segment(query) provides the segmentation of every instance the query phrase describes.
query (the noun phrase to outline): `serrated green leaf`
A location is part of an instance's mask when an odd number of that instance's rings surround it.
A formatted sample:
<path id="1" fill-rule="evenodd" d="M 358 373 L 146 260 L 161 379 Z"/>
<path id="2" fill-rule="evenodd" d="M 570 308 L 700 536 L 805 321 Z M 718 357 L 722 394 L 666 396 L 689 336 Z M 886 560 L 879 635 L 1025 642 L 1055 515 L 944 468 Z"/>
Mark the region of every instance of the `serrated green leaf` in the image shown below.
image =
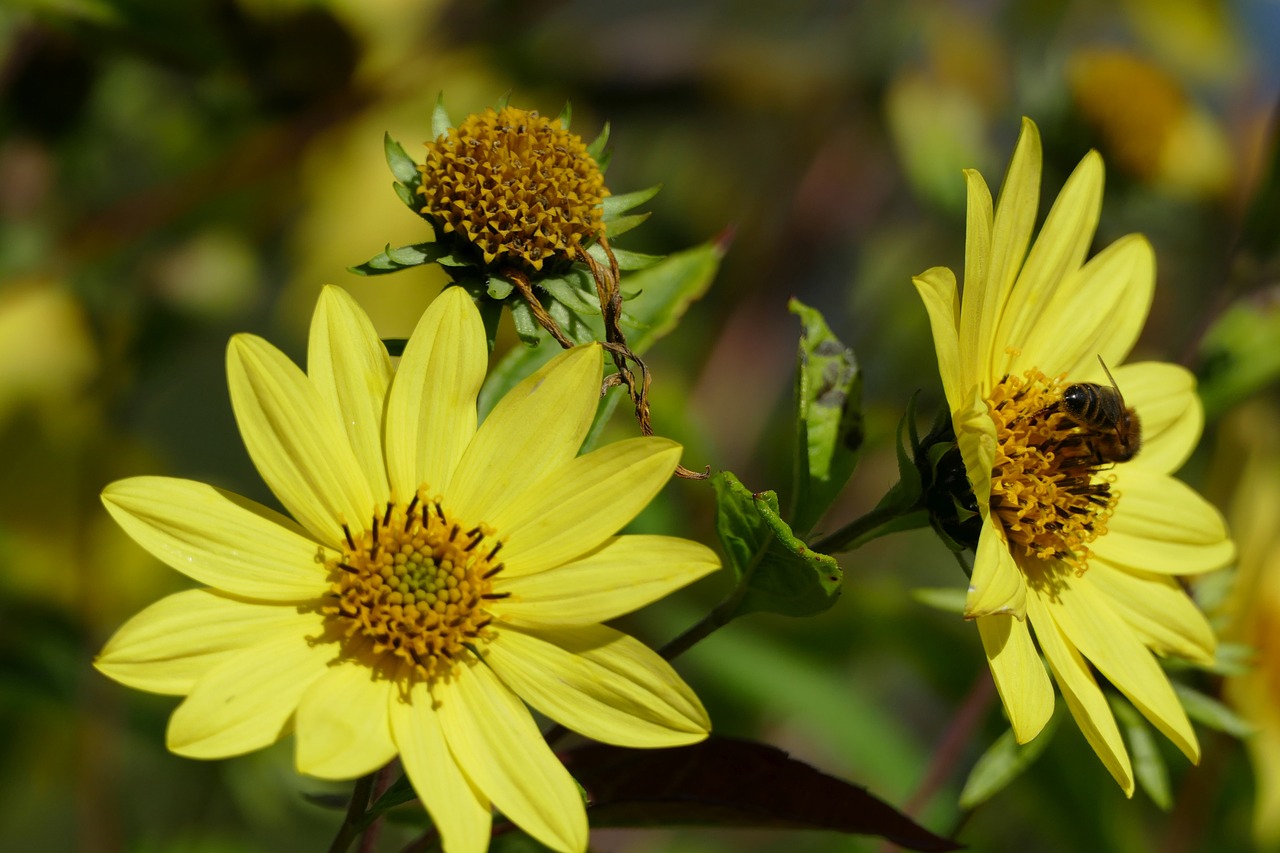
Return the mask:
<path id="1" fill-rule="evenodd" d="M 833 335 L 820 312 L 792 298 L 788 304 L 789 310 L 800 318 L 802 326 L 799 345 L 795 387 L 796 399 L 796 435 L 792 526 L 801 535 L 807 534 L 824 514 L 852 475 L 865 436 L 861 408 L 861 374 L 853 352 Z"/>
<path id="2" fill-rule="evenodd" d="M 662 184 L 657 184 L 644 189 L 619 195 L 612 195 L 605 197 L 602 203 L 603 218 L 607 223 L 617 218 L 622 214 L 654 198 L 662 188 Z"/>
<path id="3" fill-rule="evenodd" d="M 445 108 L 444 103 L 443 92 L 440 92 L 432 113 L 431 123 L 432 141 L 438 140 L 441 136 L 446 135 L 453 126 L 453 124 Z"/>
<path id="4" fill-rule="evenodd" d="M 632 351 L 641 356 L 655 342 L 670 332 L 692 303 L 703 295 L 713 280 L 724 252 L 719 243 L 709 242 L 672 255 L 660 262 L 626 278 L 627 285 L 643 291 L 644 297 L 628 304 L 622 326 Z M 554 341 L 547 340 L 537 347 L 517 347 L 506 354 L 491 371 L 480 393 L 478 403 L 481 416 L 485 416 L 505 393 L 556 355 L 561 350 Z M 596 340 L 604 337 L 599 321 L 593 318 L 589 327 Z M 620 395 L 608 395 L 603 404 L 611 411 L 620 399 Z M 514 309 L 523 300 L 510 300 L 515 318 Z M 594 439 L 593 434 L 588 436 L 588 444 Z M 639 322 L 629 322 L 632 316 Z"/>
<path id="5" fill-rule="evenodd" d="M 1011 728 L 998 738 L 976 762 L 967 779 L 960 795 L 959 804 L 962 809 L 971 810 L 992 797 L 1029 768 L 1046 748 L 1056 731 L 1060 714 L 1055 713 L 1038 736 L 1027 744 L 1019 745 Z"/>
<path id="6" fill-rule="evenodd" d="M 606 223 L 606 234 L 610 241 L 639 226 L 650 217 L 651 213 L 647 213 L 620 216 Z"/>
<path id="7" fill-rule="evenodd" d="M 571 311 L 581 314 L 600 314 L 600 308 L 598 304 L 592 301 L 576 286 L 565 277 L 556 277 L 542 279 L 538 282 L 541 287 L 556 300 Z"/>
<path id="8" fill-rule="evenodd" d="M 960 614 L 964 613 L 967 596 L 965 588 L 956 587 L 914 588 L 910 593 L 912 598 L 923 604 L 948 613 Z"/>
<path id="9" fill-rule="evenodd" d="M 393 249 L 388 245 L 383 252 L 363 264 L 347 268 L 350 272 L 360 275 L 367 276 L 387 274 L 411 267 L 439 261 L 445 252 L 445 248 L 434 242 L 428 242 Z"/>
<path id="10" fill-rule="evenodd" d="M 599 165 L 603 172 L 605 166 L 602 160 L 604 156 L 610 133 L 610 124 L 606 122 L 597 137 L 588 145 L 586 150 L 588 155 Z"/>
<path id="11" fill-rule="evenodd" d="M 1212 729 L 1226 733 L 1238 738 L 1248 737 L 1255 732 L 1255 727 L 1221 702 L 1177 681 L 1171 681 L 1174 690 L 1190 718 Z"/>
<path id="12" fill-rule="evenodd" d="M 387 131 L 384 135 L 384 154 L 388 165 L 398 181 L 405 184 L 409 184 L 416 180 L 420 174 L 417 165 L 398 142 L 393 139 Z"/>
<path id="13" fill-rule="evenodd" d="M 1154 734 L 1141 715 L 1131 704 L 1117 696 L 1109 695 L 1110 705 L 1125 736 L 1131 755 L 1134 774 L 1137 782 L 1159 808 L 1167 812 L 1172 807 L 1172 797 L 1167 766 L 1161 754 Z"/>
<path id="14" fill-rule="evenodd" d="M 843 573 L 835 559 L 812 550 L 796 537 L 780 516 L 776 494 L 771 491 L 752 493 L 730 472 L 720 471 L 710 478 L 717 497 L 717 533 L 738 580 L 736 616 L 754 612 L 769 612 L 792 616 L 808 616 L 827 610 L 839 597 Z"/>
<path id="15" fill-rule="evenodd" d="M 566 101 L 564 106 L 561 111 L 556 120 L 564 130 L 569 130 L 572 118 L 572 107 L 570 101 Z"/>

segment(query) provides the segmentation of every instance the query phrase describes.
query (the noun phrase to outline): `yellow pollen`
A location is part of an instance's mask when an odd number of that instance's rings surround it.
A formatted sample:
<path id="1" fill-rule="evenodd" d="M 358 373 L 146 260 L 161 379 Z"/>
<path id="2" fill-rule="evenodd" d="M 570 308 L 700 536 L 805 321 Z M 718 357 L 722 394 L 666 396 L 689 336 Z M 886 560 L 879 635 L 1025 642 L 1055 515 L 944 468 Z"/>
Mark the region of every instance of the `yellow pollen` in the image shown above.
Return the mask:
<path id="1" fill-rule="evenodd" d="M 1042 560 L 1063 560 L 1081 575 L 1087 568 L 1090 542 L 1105 533 L 1119 495 L 1103 475 L 1089 440 L 1094 433 L 1070 420 L 1062 409 L 1062 394 L 1066 387 L 1064 377 L 1050 379 L 1038 370 L 1028 370 L 1022 377 L 1006 376 L 993 389 L 987 401 L 996 427 L 998 447 L 992 472 L 991 512 L 1000 520 L 1013 553 Z"/>
<path id="2" fill-rule="evenodd" d="M 438 501 L 425 499 L 425 488 L 406 505 L 392 503 L 372 515 L 358 534 L 345 525 L 343 556 L 327 562 L 331 580 L 330 603 L 322 608 L 328 622 L 348 639 L 363 638 L 371 642 L 374 653 L 387 659 L 389 670 L 398 658 L 412 665 L 420 678 L 431 679 L 448 673 L 467 645 L 485 639 L 490 618 L 485 605 L 504 596 L 491 592 L 493 580 L 504 566 L 496 559 L 502 544 L 487 525 L 464 525 L 451 518 Z"/>
<path id="3" fill-rule="evenodd" d="M 424 181 L 418 191 L 426 198 L 420 212 L 432 222 L 440 237 L 452 234 L 477 248 L 485 264 L 512 264 L 539 271 L 548 260 L 572 261 L 576 247 L 588 244 L 604 235 L 602 200 L 608 194 L 599 168 L 579 136 L 534 112 L 509 107 L 472 116 L 429 144 L 426 162 L 420 168 Z"/>

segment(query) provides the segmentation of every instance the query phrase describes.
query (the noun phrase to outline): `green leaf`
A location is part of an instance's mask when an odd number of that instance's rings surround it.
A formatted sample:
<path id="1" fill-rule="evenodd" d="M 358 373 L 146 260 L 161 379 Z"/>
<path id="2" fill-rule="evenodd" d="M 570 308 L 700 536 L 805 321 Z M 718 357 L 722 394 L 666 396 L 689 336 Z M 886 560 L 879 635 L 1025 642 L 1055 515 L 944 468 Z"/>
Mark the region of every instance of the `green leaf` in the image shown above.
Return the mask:
<path id="1" fill-rule="evenodd" d="M 1190 718 L 1212 729 L 1226 733 L 1238 738 L 1245 738 L 1255 733 L 1255 727 L 1221 702 L 1177 681 L 1171 681 L 1174 690 Z"/>
<path id="2" fill-rule="evenodd" d="M 794 470 L 795 484 L 792 525 L 802 536 L 810 532 L 838 495 L 853 472 L 865 435 L 861 407 L 861 374 L 854 354 L 832 334 L 820 312 L 792 298 L 788 304 L 789 310 L 800 318 L 802 324 L 796 376 L 796 441 Z"/>
<path id="3" fill-rule="evenodd" d="M 948 613 L 960 614 L 964 613 L 967 596 L 966 590 L 961 587 L 950 587 L 918 588 L 911 590 L 910 594 L 912 598 L 923 604 Z"/>
<path id="4" fill-rule="evenodd" d="M 396 179 L 403 184 L 411 184 L 421 177 L 417 165 L 405 151 L 399 143 L 392 139 L 389 133 L 384 133 L 384 152 L 388 165 Z"/>
<path id="5" fill-rule="evenodd" d="M 503 277 L 497 274 L 488 277 L 486 284 L 486 291 L 487 295 L 496 300 L 504 300 L 514 291 L 514 284 L 510 281 Z"/>
<path id="6" fill-rule="evenodd" d="M 965 783 L 959 799 L 959 806 L 965 810 L 971 810 L 992 797 L 1020 775 L 1039 757 L 1053 737 L 1058 724 L 1059 714 L 1055 713 L 1038 736 L 1027 744 L 1019 745 L 1011 728 L 998 738 L 976 762 Z"/>
<path id="7" fill-rule="evenodd" d="M 440 261 L 447 251 L 444 247 L 433 241 L 393 249 L 388 245 L 383 252 L 363 264 L 347 268 L 351 272 L 362 276 L 380 275 L 395 272 L 407 268 Z"/>
<path id="8" fill-rule="evenodd" d="M 606 234 L 610 241 L 639 226 L 650 217 L 651 213 L 646 212 L 642 214 L 626 215 L 615 218 L 606 222 Z"/>
<path id="9" fill-rule="evenodd" d="M 572 116 L 572 109 L 571 102 L 567 101 L 556 119 L 564 131 L 570 128 Z"/>
<path id="10" fill-rule="evenodd" d="M 1198 392 L 1204 405 L 1207 419 L 1212 420 L 1233 406 L 1280 379 L 1280 348 L 1274 345 L 1280 338 L 1280 302 L 1272 298 L 1250 298 L 1238 301 L 1219 317 L 1204 337 L 1201 349 L 1202 368 L 1200 372 Z"/>
<path id="11" fill-rule="evenodd" d="M 393 182 L 393 189 L 401 201 L 408 207 L 416 213 L 420 212 L 420 204 L 413 189 L 398 182 Z"/>
<path id="12" fill-rule="evenodd" d="M 717 533 L 738 580 L 736 616 L 754 612 L 770 612 L 793 616 L 813 615 L 829 608 L 839 596 L 843 572 L 835 559 L 812 550 L 795 536 L 779 514 L 776 494 L 771 491 L 752 493 L 730 472 L 722 471 L 712 476 L 711 481 L 717 497 Z"/>
<path id="13" fill-rule="evenodd" d="M 597 162 L 603 172 L 606 164 L 601 160 L 605 153 L 605 147 L 608 143 L 610 132 L 610 124 L 606 121 L 599 135 L 588 145 L 586 150 L 588 155 Z"/>
<path id="14" fill-rule="evenodd" d="M 816 829 L 881 837 L 907 850 L 940 851 L 959 849 L 959 844 L 929 832 L 860 786 L 825 774 L 772 746 L 714 735 L 695 745 L 662 749 L 634 749 L 598 744 L 577 747 L 562 755 L 566 767 L 586 790 L 589 800 L 588 815 L 592 827 L 617 827 L 685 825 L 783 829 Z"/>
<path id="15" fill-rule="evenodd" d="M 402 774 L 370 807 L 360 822 L 362 826 L 368 826 L 380 814 L 392 808 L 416 800 L 418 796 L 407 776 Z"/>
<path id="16" fill-rule="evenodd" d="M 665 256 L 635 252 L 610 246 L 610 250 L 621 271 L 632 271 L 646 268 L 662 260 Z M 602 245 L 594 243 L 588 248 L 588 252 L 600 264 L 608 266 L 609 259 Z M 633 299 L 637 294 L 628 291 L 624 291 L 624 299 Z"/>
<path id="17" fill-rule="evenodd" d="M 691 304 L 705 293 L 713 279 L 723 255 L 723 248 L 717 242 L 709 242 L 675 254 L 627 278 L 628 287 L 635 286 L 643 291 L 643 297 L 627 304 L 634 324 L 625 317 L 622 326 L 633 352 L 640 355 L 674 328 Z M 535 347 L 517 347 L 506 354 L 491 371 L 479 395 L 479 408 L 482 418 L 505 393 L 560 352 L 560 347 L 553 341 L 547 340 Z M 596 339 L 603 339 L 603 329 L 593 317 L 589 328 Z M 622 395 L 608 395 L 603 404 L 612 410 Z M 516 320 L 516 306 L 523 304 L 522 300 L 509 300 Z M 532 316 L 528 315 L 529 322 L 536 326 Z"/>
<path id="18" fill-rule="evenodd" d="M 1172 797 L 1167 766 L 1161 754 L 1154 734 L 1141 715 L 1130 703 L 1112 693 L 1109 697 L 1111 707 L 1124 733 L 1131 754 L 1134 773 L 1137 782 L 1159 808 L 1167 812 L 1172 807 Z"/>
<path id="19" fill-rule="evenodd" d="M 626 212 L 648 201 L 657 195 L 662 188 L 661 183 L 644 189 L 624 194 L 606 196 L 602 203 L 603 217 L 606 222 L 610 222 Z"/>
<path id="20" fill-rule="evenodd" d="M 518 336 L 527 347 L 534 347 L 538 344 L 541 333 L 541 328 L 528 305 L 523 299 L 510 300 L 511 316 Z"/>

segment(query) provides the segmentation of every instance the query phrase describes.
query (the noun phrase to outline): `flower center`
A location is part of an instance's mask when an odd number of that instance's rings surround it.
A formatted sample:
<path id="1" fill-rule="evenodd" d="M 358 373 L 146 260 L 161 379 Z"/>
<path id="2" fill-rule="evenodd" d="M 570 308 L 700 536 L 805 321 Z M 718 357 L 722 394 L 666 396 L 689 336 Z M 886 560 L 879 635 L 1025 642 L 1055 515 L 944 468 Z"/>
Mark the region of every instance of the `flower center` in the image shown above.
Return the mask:
<path id="1" fill-rule="evenodd" d="M 485 609 L 487 603 L 506 596 L 492 593 L 492 580 L 504 567 L 494 559 L 503 545 L 486 524 L 468 528 L 450 517 L 437 500 L 426 500 L 424 488 L 406 505 L 389 502 L 383 513 L 372 515 L 369 529 L 353 536 L 348 525 L 344 525 L 346 546 L 341 557 L 328 562 L 333 602 L 322 607 L 326 616 L 347 638 L 368 638 L 376 655 L 397 657 L 413 665 L 419 677 L 429 679 L 448 672 L 467 644 L 483 638 L 492 619 Z"/>
<path id="2" fill-rule="evenodd" d="M 993 467 L 990 509 L 1001 522 L 1012 551 L 1041 560 L 1059 559 L 1074 567 L 1078 575 L 1087 570 L 1088 543 L 1104 533 L 1119 496 L 1107 481 L 1100 481 L 1101 462 L 1094 443 L 1105 437 L 1094 428 L 1074 422 L 1063 409 L 1064 377 L 1050 379 L 1038 370 L 1027 371 L 1022 377 L 1006 376 L 993 389 L 987 401 L 996 428 L 998 447 Z"/>
<path id="3" fill-rule="evenodd" d="M 580 137 L 537 113 L 508 107 L 471 116 L 429 145 L 427 160 L 420 168 L 424 183 L 418 190 L 426 199 L 421 211 L 443 235 L 454 234 L 479 249 L 485 264 L 512 263 L 539 271 L 548 259 L 572 260 L 575 247 L 599 238 L 604 232 L 602 202 L 607 193 L 599 166 L 588 153 Z"/>

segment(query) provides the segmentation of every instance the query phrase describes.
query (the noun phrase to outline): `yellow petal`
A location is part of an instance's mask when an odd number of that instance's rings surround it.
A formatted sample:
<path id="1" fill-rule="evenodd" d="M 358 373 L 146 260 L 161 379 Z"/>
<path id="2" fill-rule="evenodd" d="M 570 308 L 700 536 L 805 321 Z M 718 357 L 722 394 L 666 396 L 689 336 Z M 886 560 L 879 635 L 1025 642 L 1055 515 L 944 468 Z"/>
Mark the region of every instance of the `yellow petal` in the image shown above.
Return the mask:
<path id="1" fill-rule="evenodd" d="M 959 358 L 959 341 L 957 335 L 959 315 L 959 305 L 954 274 L 946 267 L 934 267 L 914 278 L 913 282 L 923 301 L 929 316 L 942 384 L 951 410 L 955 411 L 962 405 L 964 398 L 964 377 Z"/>
<path id="2" fill-rule="evenodd" d="M 1092 571 L 1079 576 L 1063 571 L 1053 579 L 1051 586 L 1052 601 L 1047 604 L 1053 619 L 1073 645 L 1162 732 L 1193 762 L 1199 761 L 1199 748 L 1195 733 L 1163 670 L 1129 627 L 1113 610 L 1109 600 L 1095 586 Z"/>
<path id="3" fill-rule="evenodd" d="M 390 695 L 390 714 L 392 730 L 404 769 L 441 836 L 445 853 L 484 853 L 490 842 L 492 818 L 489 802 L 464 775 L 448 748 L 432 696 L 425 682 L 415 681 L 407 697 L 396 691 Z"/>
<path id="4" fill-rule="evenodd" d="M 1056 324 L 1052 337 L 1070 350 L 1080 332 L 1073 314 L 1070 323 L 1062 323 L 1063 316 L 1050 313 L 1054 299 L 1061 291 L 1064 281 L 1081 267 L 1097 226 L 1103 192 L 1103 168 L 1101 158 L 1095 150 L 1084 157 L 1070 176 L 1056 199 L 1011 291 L 994 339 L 1005 346 L 1024 351 L 1034 341 L 1033 334 L 1038 328 L 1043 334 L 1045 322 Z M 1056 371 L 1038 362 L 1031 362 L 1052 376 Z"/>
<path id="5" fill-rule="evenodd" d="M 991 474 L 998 447 L 996 429 L 987 404 L 974 387 L 969 405 L 953 414 L 953 426 L 968 478 L 978 504 L 980 512 L 985 516 L 988 510 L 991 492 Z"/>
<path id="6" fill-rule="evenodd" d="M 485 646 L 485 660 L 510 688 L 544 715 L 594 740 L 615 745 L 644 748 L 684 745 L 704 740 L 711 724 L 697 697 L 664 660 L 633 638 L 603 625 L 521 630 L 505 625 L 493 642 Z"/>
<path id="7" fill-rule="evenodd" d="M 1136 569 L 1164 574 L 1187 575 L 1222 568 L 1235 558 L 1235 546 L 1229 538 L 1222 515 L 1201 496 L 1179 480 L 1132 464 L 1116 466 L 1113 491 L 1120 494 L 1114 514 L 1108 523 L 1108 532 L 1090 545 L 1091 551 L 1109 562 Z"/>
<path id="8" fill-rule="evenodd" d="M 983 383 L 992 383 L 1005 372 L 1003 366 L 1007 357 L 1002 344 L 997 348 L 996 330 L 1001 326 L 1010 294 L 1023 263 L 1038 211 L 1042 157 L 1039 133 L 1034 123 L 1024 117 L 1020 135 L 1003 182 L 996 205 L 992 231 L 990 260 L 983 298 L 981 337 L 977 342 L 980 377 Z M 976 283 L 965 281 L 966 289 Z M 991 327 L 985 326 L 988 319 L 994 322 Z M 990 384 L 983 384 L 984 393 Z"/>
<path id="9" fill-rule="evenodd" d="M 341 661 L 331 666 L 307 688 L 298 705 L 295 720 L 296 742 L 296 765 L 299 772 L 319 778 L 337 780 L 357 778 L 377 770 L 391 761 L 397 752 L 390 730 L 389 703 L 392 693 L 399 688 L 391 679 L 375 675 L 376 671 L 360 659 Z"/>
<path id="10" fill-rule="evenodd" d="M 1041 648 L 1070 711 L 1085 738 L 1127 796 L 1131 797 L 1134 790 L 1132 767 L 1121 736 L 1105 697 L 1095 681 L 1087 663 L 1065 637 L 1050 614 L 1048 603 L 1033 589 L 1028 598 L 1028 613 Z"/>
<path id="11" fill-rule="evenodd" d="M 1031 329 L 1020 341 L 1021 355 L 1011 361 L 1011 373 L 1035 367 L 1051 377 L 1065 373 L 1071 381 L 1091 381 L 1109 384 L 1101 369 L 1099 357 L 1114 371 L 1131 350 L 1145 322 L 1154 293 L 1155 259 L 1151 246 L 1142 235 L 1129 235 L 1112 244 L 1067 278 L 1045 301 Z M 1128 396 L 1126 386 L 1120 388 Z"/>
<path id="12" fill-rule="evenodd" d="M 173 753 L 192 758 L 213 759 L 243 754 L 272 744 L 289 732 L 293 715 L 304 692 L 322 674 L 338 654 L 334 644 L 312 642 L 321 630 L 320 618 L 312 614 L 310 629 L 299 627 L 294 633 L 271 637 L 235 654 L 204 675 L 170 717 L 166 744 Z"/>
<path id="13" fill-rule="evenodd" d="M 1099 592 L 1106 597 L 1115 611 L 1128 625 L 1143 644 L 1162 655 L 1175 655 L 1206 665 L 1212 664 L 1215 658 L 1216 640 L 1212 629 L 1204 615 L 1175 579 L 1166 576 L 1113 566 L 1095 556 L 1089 562 L 1089 578 Z"/>
<path id="14" fill-rule="evenodd" d="M 667 439 L 655 437 L 638 437 L 614 443 L 569 461 L 513 501 L 495 509 L 490 522 L 505 538 L 505 577 L 516 578 L 554 567 L 592 551 L 636 516 L 662 488 L 673 472 L 681 454 L 681 446 Z"/>
<path id="15" fill-rule="evenodd" d="M 479 664 L 455 668 L 453 682 L 445 687 L 440 698 L 439 716 L 449 749 L 468 778 L 500 811 L 538 841 L 564 853 L 582 853 L 587 847 L 588 829 L 585 808 L 577 785 L 544 741 L 527 709 L 487 666 Z"/>
<path id="16" fill-rule="evenodd" d="M 190 693 L 197 680 L 241 650 L 276 635 L 292 637 L 315 626 L 314 614 L 300 614 L 294 606 L 245 601 L 228 597 L 208 589 L 193 589 L 173 594 L 153 604 L 134 616 L 115 633 L 94 661 L 94 666 L 110 678 L 133 688 L 162 694 L 183 695 Z"/>
<path id="17" fill-rule="evenodd" d="M 393 373 L 389 356 L 370 320 L 353 298 L 342 289 L 329 285 L 323 288 L 311 322 L 307 361 L 308 375 L 325 402 L 337 412 L 353 451 L 370 485 L 374 501 L 382 505 L 388 498 L 388 485 L 382 445 L 382 418 L 387 389 Z"/>
<path id="18" fill-rule="evenodd" d="M 990 191 L 983 177 L 974 169 L 964 171 L 967 190 L 967 211 L 964 279 L 959 330 L 960 373 L 963 385 L 978 384 L 985 395 L 991 380 L 986 371 L 991 343 L 999 317 L 998 293 L 989 286 L 993 221 L 993 205 Z"/>
<path id="19" fill-rule="evenodd" d="M 101 499 L 112 518 L 141 546 L 168 565 L 202 583 L 236 595 L 275 601 L 299 601 L 317 598 L 327 590 L 326 572 L 316 556 L 324 550 L 289 520 L 271 510 L 246 499 L 202 483 L 166 477 L 135 477 L 107 485 Z"/>
<path id="20" fill-rule="evenodd" d="M 233 409 L 244 443 L 261 476 L 287 510 L 325 545 L 340 546 L 342 522 L 363 528 L 375 507 L 374 497 L 335 411 L 324 403 L 314 384 L 281 352 L 257 336 L 241 334 L 232 337 L 227 354 L 228 381 Z"/>
<path id="21" fill-rule="evenodd" d="M 499 401 L 467 447 L 447 492 L 451 511 L 464 518 L 492 523 L 491 516 L 500 506 L 516 498 L 534 484 L 575 457 L 596 413 L 603 370 L 602 349 L 596 344 L 568 350 L 520 383 Z"/>
<path id="22" fill-rule="evenodd" d="M 510 594 L 508 598 L 494 602 L 493 610 L 504 620 L 513 620 L 521 624 L 564 625 L 593 624 L 610 620 L 640 608 L 719 568 L 721 564 L 714 552 L 699 543 L 679 538 L 653 535 L 628 535 L 609 539 L 600 547 L 580 559 L 537 574 L 509 578 L 504 572 L 495 579 L 494 592 Z"/>
<path id="23" fill-rule="evenodd" d="M 488 352 L 482 320 L 469 294 L 462 287 L 448 287 L 435 299 L 423 315 L 407 343 L 387 401 L 386 450 L 390 482 L 400 500 L 408 499 L 424 483 L 435 493 L 444 492 L 466 447 L 475 435 L 477 419 L 476 398 L 487 368 Z"/>
<path id="24" fill-rule="evenodd" d="M 1003 615 L 978 617 L 976 621 L 995 683 L 1018 743 L 1027 743 L 1038 735 L 1052 715 L 1054 704 L 1052 685 L 1030 635 L 1026 621 Z"/>
<path id="25" fill-rule="evenodd" d="M 1025 618 L 1026 584 L 1021 570 L 1010 552 L 1009 547 L 995 520 L 989 517 L 984 520 L 974 561 L 974 566 L 966 599 L 965 618 L 971 618 L 1001 614 L 1021 619 Z"/>
<path id="26" fill-rule="evenodd" d="M 1161 473 L 1171 473 L 1179 469 L 1193 451 L 1200 437 L 1204 422 L 1203 406 L 1197 394 L 1193 373 L 1178 365 L 1158 362 L 1144 362 L 1122 365 L 1112 370 L 1126 403 L 1139 415 L 1142 431 L 1142 445 L 1132 464 Z"/>

